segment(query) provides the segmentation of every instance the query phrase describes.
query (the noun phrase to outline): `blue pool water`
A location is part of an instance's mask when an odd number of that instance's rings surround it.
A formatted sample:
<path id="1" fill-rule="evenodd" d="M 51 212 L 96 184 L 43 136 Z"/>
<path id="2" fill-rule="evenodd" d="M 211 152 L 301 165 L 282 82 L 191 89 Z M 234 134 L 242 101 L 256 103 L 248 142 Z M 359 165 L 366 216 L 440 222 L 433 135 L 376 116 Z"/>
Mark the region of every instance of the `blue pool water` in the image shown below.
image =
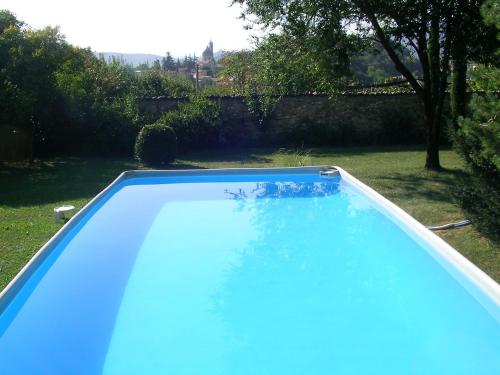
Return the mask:
<path id="1" fill-rule="evenodd" d="M 0 317 L 0 374 L 160 374 L 191 375 L 364 374 L 473 375 L 500 374 L 500 323 L 412 237 L 377 209 L 374 203 L 340 178 L 325 179 L 316 174 L 231 176 L 149 177 L 124 180 L 69 232 L 21 288 Z"/>

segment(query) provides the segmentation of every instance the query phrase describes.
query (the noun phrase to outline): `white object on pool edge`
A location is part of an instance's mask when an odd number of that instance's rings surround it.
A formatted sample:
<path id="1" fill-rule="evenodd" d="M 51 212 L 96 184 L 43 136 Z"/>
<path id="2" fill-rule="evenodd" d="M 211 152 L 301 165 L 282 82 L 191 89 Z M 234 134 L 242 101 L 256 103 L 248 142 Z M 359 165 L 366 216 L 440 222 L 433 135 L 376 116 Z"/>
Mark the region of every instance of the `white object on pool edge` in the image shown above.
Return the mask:
<path id="1" fill-rule="evenodd" d="M 54 208 L 54 218 L 56 223 L 59 223 L 64 221 L 64 219 L 67 219 L 66 214 L 71 214 L 75 209 L 76 208 L 72 205 L 65 205 L 58 207 Z"/>
<path id="2" fill-rule="evenodd" d="M 330 167 L 330 168 L 323 170 L 320 171 L 320 175 L 325 178 L 331 178 L 335 177 L 340 176 L 340 173 L 338 169 L 334 167 Z"/>

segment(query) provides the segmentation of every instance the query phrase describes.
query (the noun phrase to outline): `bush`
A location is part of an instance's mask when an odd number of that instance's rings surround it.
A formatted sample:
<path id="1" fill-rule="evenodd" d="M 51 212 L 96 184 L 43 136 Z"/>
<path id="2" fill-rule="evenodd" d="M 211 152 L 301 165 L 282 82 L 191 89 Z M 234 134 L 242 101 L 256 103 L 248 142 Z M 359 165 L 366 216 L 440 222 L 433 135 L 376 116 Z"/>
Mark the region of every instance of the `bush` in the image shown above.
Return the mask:
<path id="1" fill-rule="evenodd" d="M 500 103 L 497 90 L 500 85 L 500 66 L 482 66 L 475 69 L 472 73 L 472 87 L 478 90 L 482 90 L 484 94 L 474 94 L 469 105 L 470 113 L 468 117 L 458 119 L 458 128 L 453 136 L 454 143 L 457 150 L 464 158 L 468 168 L 473 175 L 470 181 L 463 181 L 455 187 L 455 196 L 464 209 L 471 215 L 479 230 L 498 242 L 500 241 L 500 119 Z M 500 7 L 495 7 L 496 1 L 488 1 L 483 5 L 482 13 L 488 23 L 494 24 L 500 32 Z M 500 49 L 495 55 L 500 58 Z"/>
<path id="2" fill-rule="evenodd" d="M 455 187 L 454 194 L 460 204 L 476 223 L 479 230 L 496 241 L 500 241 L 500 200 L 500 120 L 497 115 L 500 109 L 500 103 L 496 94 L 487 94 L 485 95 L 474 95 L 470 104 L 471 114 L 470 118 L 459 118 L 459 127 L 453 136 L 456 149 L 464 158 L 468 168 L 473 174 L 469 180 L 461 180 Z"/>
<path id="3" fill-rule="evenodd" d="M 478 177 L 476 174 L 468 177 L 464 176 L 458 179 L 458 183 L 454 187 L 454 196 L 459 204 L 469 216 L 478 230 L 482 233 L 498 243 L 500 243 L 500 234 L 499 230 L 500 226 L 500 178 L 488 180 L 483 177 Z"/>
<path id="4" fill-rule="evenodd" d="M 153 124 L 144 126 L 137 137 L 135 145 L 135 156 L 141 162 L 153 165 L 159 165 L 169 163 L 174 161 L 177 153 L 177 141 L 175 133 L 173 129 L 167 126 L 160 124 Z"/>
<path id="5" fill-rule="evenodd" d="M 187 103 L 180 104 L 178 111 L 169 112 L 165 113 L 157 122 L 163 125 L 170 127 L 174 130 L 178 140 L 179 150 L 184 151 L 217 146 L 218 142 L 220 127 L 220 109 L 218 104 L 206 98 L 198 96 L 192 96 Z"/>

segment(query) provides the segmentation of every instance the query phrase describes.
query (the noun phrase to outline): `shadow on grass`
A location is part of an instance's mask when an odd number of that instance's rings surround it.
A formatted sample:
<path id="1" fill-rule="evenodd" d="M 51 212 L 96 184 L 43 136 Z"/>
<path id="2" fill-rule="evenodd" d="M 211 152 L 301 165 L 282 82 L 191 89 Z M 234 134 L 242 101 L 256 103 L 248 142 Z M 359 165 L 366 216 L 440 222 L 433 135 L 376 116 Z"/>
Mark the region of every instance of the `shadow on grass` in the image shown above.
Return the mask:
<path id="1" fill-rule="evenodd" d="M 374 146 L 352 147 L 298 147 L 290 146 L 286 147 L 244 148 L 210 149 L 186 153 L 179 156 L 180 160 L 195 163 L 199 162 L 210 163 L 239 162 L 243 164 L 267 164 L 273 161 L 269 156 L 276 153 L 289 154 L 303 153 L 306 152 L 309 156 L 316 157 L 331 157 L 337 155 L 343 155 L 356 156 L 367 155 L 372 153 L 389 152 L 416 151 L 422 151 L 426 149 L 422 146 L 416 145 L 406 145 L 404 146 Z"/>
<path id="2" fill-rule="evenodd" d="M 309 154 L 315 157 L 320 157 L 336 155 L 351 156 L 360 156 L 375 153 L 383 153 L 413 151 L 417 152 L 425 150 L 425 147 L 421 145 L 402 145 L 400 146 L 371 146 L 349 147 L 338 147 L 316 148 L 308 148 Z"/>
<path id="3" fill-rule="evenodd" d="M 11 207 L 48 204 L 54 202 L 70 202 L 76 199 L 90 199 L 104 188 L 124 170 L 149 168 L 136 163 L 131 159 L 75 158 L 61 158 L 48 161 L 40 161 L 32 165 L 0 164 L 0 205 Z M 230 163 L 252 164 L 265 166 L 273 162 L 272 155 L 276 153 L 292 153 L 302 149 L 292 148 L 252 148 L 232 149 L 205 150 L 181 155 L 176 163 L 154 168 L 158 169 L 200 169 L 207 167 L 206 163 L 220 164 L 223 168 L 225 162 Z M 453 199 L 447 188 L 452 185 L 457 172 L 453 170 L 446 170 L 437 174 L 412 174 L 398 173 L 378 177 L 379 185 L 388 189 L 401 189 L 403 196 L 418 196 L 449 202 Z M 419 146 L 385 147 L 339 148 L 317 148 L 307 149 L 308 155 L 312 157 L 342 155 L 360 155 L 378 152 L 419 151 L 423 148 Z"/>
<path id="4" fill-rule="evenodd" d="M 195 165 L 181 162 L 176 162 L 173 164 L 171 164 L 160 167 L 155 168 L 157 169 L 166 170 L 182 170 L 201 169 L 207 169 L 204 167 L 199 165 Z"/>
<path id="5" fill-rule="evenodd" d="M 145 168 L 130 159 L 112 159 L 66 158 L 35 162 L 33 165 L 19 164 L 0 164 L 0 205 L 11 207 L 16 207 L 48 204 L 54 202 L 72 201 L 78 199 L 90 199 L 112 182 L 122 171 Z M 191 169 L 200 167 L 189 164 L 174 164 L 165 166 L 164 169 Z"/>
<path id="6" fill-rule="evenodd" d="M 458 178 L 467 179 L 468 175 L 461 170 L 449 169 L 444 169 L 439 172 L 427 172 L 423 171 L 418 173 L 394 173 L 389 176 L 381 176 L 378 180 L 378 185 L 388 190 L 397 190 L 401 192 L 399 196 L 406 198 L 424 198 L 428 200 L 451 203 L 455 202 L 453 195 L 453 187 L 457 182 Z"/>
<path id="7" fill-rule="evenodd" d="M 190 162 L 194 163 L 199 162 L 210 163 L 239 162 L 247 164 L 251 163 L 258 164 L 264 164 L 272 162 L 272 159 L 267 156 L 279 150 L 276 148 L 261 148 L 257 149 L 253 148 L 229 148 L 227 149 L 220 149 L 197 151 L 183 154 L 179 156 L 180 160 L 190 163 Z"/>

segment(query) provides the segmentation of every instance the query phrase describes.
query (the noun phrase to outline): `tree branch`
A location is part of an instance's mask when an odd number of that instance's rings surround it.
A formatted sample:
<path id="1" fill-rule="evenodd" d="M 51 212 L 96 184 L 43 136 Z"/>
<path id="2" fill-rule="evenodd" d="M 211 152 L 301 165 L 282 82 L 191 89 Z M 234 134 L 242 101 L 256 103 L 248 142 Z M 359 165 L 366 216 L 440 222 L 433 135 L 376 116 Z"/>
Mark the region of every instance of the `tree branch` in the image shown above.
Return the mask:
<path id="1" fill-rule="evenodd" d="M 381 27 L 374 13 L 366 10 L 361 5 L 360 8 L 366 15 L 373 27 L 379 41 L 386 51 L 393 62 L 397 70 L 405 77 L 419 97 L 424 98 L 424 91 L 422 87 L 417 80 L 413 75 L 407 68 L 403 63 L 392 47 L 389 41 L 386 37 L 384 32 Z"/>
<path id="2" fill-rule="evenodd" d="M 420 49 L 416 43 L 410 38 L 408 38 L 408 40 L 409 44 L 410 44 L 417 54 L 418 55 L 420 55 Z"/>

